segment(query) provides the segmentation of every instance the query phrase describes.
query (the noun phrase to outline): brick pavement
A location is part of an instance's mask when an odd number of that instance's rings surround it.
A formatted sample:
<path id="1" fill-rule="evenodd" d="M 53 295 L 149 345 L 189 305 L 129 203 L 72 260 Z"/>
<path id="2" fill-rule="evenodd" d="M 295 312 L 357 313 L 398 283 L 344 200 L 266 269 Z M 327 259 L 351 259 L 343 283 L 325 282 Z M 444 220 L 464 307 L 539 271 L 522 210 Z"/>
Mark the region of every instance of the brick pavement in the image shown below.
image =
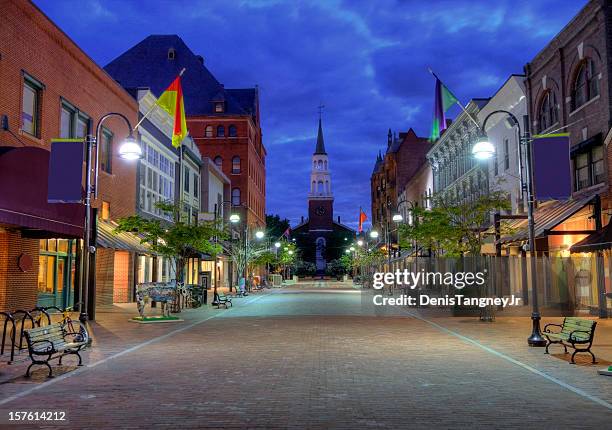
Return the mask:
<path id="1" fill-rule="evenodd" d="M 231 311 L 199 310 L 184 312 L 185 323 L 151 326 L 124 323 L 125 312 L 99 314 L 99 327 L 95 327 L 98 346 L 87 358 L 88 368 L 65 374 L 48 385 L 18 381 L 0 384 L 0 399 L 36 386 L 41 388 L 0 407 L 4 414 L 7 408 L 32 409 L 67 409 L 71 428 L 433 428 L 585 428 L 609 425 L 612 413 L 599 404 L 454 334 L 462 335 L 571 385 L 587 379 L 579 388 L 610 403 L 608 388 L 612 380 L 604 377 L 588 378 L 595 368 L 571 365 L 523 345 L 525 321 L 501 321 L 483 326 L 468 319 L 438 319 L 428 322 L 399 313 L 380 316 L 375 309 L 364 307 L 359 290 L 314 290 L 310 287 L 274 290 L 234 301 L 239 304 Z M 134 349 L 135 345 L 176 330 L 181 332 Z M 576 408 L 575 413 L 567 413 L 569 405 Z M 554 426 L 547 420 L 555 416 Z"/>

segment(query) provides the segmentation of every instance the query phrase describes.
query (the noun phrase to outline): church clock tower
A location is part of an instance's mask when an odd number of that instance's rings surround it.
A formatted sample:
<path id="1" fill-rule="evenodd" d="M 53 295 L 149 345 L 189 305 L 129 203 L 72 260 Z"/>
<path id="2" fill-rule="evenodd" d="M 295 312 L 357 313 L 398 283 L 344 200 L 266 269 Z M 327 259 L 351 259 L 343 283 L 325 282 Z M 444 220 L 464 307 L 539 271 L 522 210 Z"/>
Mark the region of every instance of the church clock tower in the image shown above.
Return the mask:
<path id="1" fill-rule="evenodd" d="M 309 207 L 309 217 L 310 231 L 333 231 L 333 197 L 331 185 L 328 156 L 325 150 L 322 128 L 321 117 L 319 119 L 318 133 L 315 152 L 312 157 L 312 161 L 310 187 L 310 192 L 308 197 Z"/>
<path id="2" fill-rule="evenodd" d="M 325 149 L 322 126 L 321 111 L 323 106 L 319 106 L 319 116 L 318 133 L 316 141 L 316 147 L 311 160 L 310 186 L 308 196 L 308 220 L 303 220 L 293 228 L 292 235 L 305 261 L 314 263 L 317 275 L 323 276 L 329 271 L 328 263 L 343 256 L 345 250 L 339 245 L 344 245 L 355 237 L 355 232 L 346 225 L 341 224 L 340 219 L 334 220 L 333 205 L 334 200 L 332 188 L 328 154 Z"/>

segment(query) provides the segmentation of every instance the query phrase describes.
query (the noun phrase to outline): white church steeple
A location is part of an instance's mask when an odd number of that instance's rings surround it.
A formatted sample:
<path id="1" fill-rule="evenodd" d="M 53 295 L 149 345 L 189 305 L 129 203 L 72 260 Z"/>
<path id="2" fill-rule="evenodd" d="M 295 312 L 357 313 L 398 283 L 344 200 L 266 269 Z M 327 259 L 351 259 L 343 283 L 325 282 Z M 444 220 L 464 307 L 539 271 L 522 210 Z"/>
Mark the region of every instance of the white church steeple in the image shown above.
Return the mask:
<path id="1" fill-rule="evenodd" d="M 325 150 L 322 128 L 321 118 L 319 118 L 318 134 L 315 152 L 314 152 L 312 157 L 311 184 L 309 198 L 320 199 L 333 199 L 329 166 L 328 156 Z"/>

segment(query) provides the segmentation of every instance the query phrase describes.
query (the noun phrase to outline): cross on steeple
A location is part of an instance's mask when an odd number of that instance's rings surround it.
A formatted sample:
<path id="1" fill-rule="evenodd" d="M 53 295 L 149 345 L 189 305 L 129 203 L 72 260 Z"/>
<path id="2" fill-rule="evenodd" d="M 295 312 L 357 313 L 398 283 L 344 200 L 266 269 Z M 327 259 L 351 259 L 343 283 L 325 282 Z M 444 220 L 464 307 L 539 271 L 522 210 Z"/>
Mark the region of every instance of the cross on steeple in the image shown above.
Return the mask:
<path id="1" fill-rule="evenodd" d="M 321 101 L 318 107 L 317 107 L 319 114 L 319 118 L 321 121 L 322 116 L 322 112 L 325 106 L 324 106 Z"/>

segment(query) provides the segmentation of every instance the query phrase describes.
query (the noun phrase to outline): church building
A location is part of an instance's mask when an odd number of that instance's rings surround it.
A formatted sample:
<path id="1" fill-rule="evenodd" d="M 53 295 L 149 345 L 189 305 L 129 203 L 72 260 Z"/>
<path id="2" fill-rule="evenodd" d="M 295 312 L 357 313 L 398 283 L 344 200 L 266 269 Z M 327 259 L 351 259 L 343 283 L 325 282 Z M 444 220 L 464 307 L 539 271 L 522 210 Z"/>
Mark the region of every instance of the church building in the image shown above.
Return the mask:
<path id="1" fill-rule="evenodd" d="M 292 234 L 304 260 L 315 263 L 318 274 L 324 274 L 329 261 L 340 258 L 354 238 L 356 232 L 345 225 L 341 224 L 339 215 L 334 221 L 332 183 L 328 155 L 325 149 L 321 119 L 319 118 L 318 134 L 315 150 L 312 157 L 310 180 L 310 190 L 308 194 L 308 219 L 302 218 L 302 222 L 293 228 Z"/>

